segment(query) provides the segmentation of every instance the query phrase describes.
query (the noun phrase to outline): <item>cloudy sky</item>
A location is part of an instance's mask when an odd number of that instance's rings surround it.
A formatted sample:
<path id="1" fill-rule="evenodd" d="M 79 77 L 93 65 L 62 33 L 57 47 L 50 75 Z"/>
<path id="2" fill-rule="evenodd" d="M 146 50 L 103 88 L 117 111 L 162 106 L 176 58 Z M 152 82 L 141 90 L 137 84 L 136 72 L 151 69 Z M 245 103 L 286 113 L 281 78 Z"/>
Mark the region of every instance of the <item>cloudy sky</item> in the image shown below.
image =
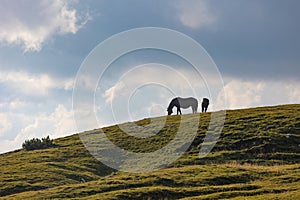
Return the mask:
<path id="1" fill-rule="evenodd" d="M 218 107 L 213 101 L 210 110 L 242 108 L 293 103 L 300 103 L 300 36 L 299 12 L 300 2 L 296 0 L 232 0 L 228 1 L 210 0 L 154 0 L 150 1 L 136 0 L 83 0 L 53 0 L 0 0 L 0 153 L 20 148 L 23 141 L 35 137 L 43 137 L 49 135 L 53 138 L 69 135 L 77 131 L 73 118 L 72 103 L 72 92 L 77 73 L 84 60 L 97 45 L 113 35 L 133 28 L 150 27 L 161 27 L 178 31 L 190 37 L 202 45 L 214 61 L 224 81 L 224 90 L 227 97 L 226 107 Z M 186 96 L 191 94 L 184 86 L 185 79 L 180 78 L 182 74 L 193 74 L 187 63 L 170 53 L 151 50 L 133 53 L 119 59 L 107 70 L 95 91 L 95 108 L 99 126 L 164 114 L 168 103 L 173 96 Z M 197 98 L 211 95 L 206 90 L 202 91 L 200 85 L 204 82 L 195 86 L 200 93 Z M 129 98 L 126 110 L 122 111 L 121 105 L 124 98 Z M 152 83 L 138 88 L 145 76 Z M 177 83 L 178 92 L 168 88 Z M 164 85 L 154 84 L 163 79 Z M 128 70 L 132 70 L 136 73 L 127 74 Z M 174 68 L 176 72 L 166 72 Z M 110 112 L 113 106 L 114 114 Z M 95 128 L 87 125 L 86 128 Z"/>

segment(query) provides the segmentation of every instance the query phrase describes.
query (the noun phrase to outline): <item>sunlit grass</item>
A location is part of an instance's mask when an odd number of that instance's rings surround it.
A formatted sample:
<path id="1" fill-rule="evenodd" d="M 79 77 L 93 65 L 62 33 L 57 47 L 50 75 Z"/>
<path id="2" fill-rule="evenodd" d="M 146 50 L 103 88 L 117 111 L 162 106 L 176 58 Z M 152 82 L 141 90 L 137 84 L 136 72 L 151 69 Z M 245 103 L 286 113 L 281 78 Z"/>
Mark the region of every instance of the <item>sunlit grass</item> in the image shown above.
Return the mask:
<path id="1" fill-rule="evenodd" d="M 136 174 L 115 171 L 102 164 L 90 155 L 82 143 L 78 134 L 54 140 L 58 147 L 49 149 L 29 151 L 21 150 L 0 155 L 0 199 L 60 199 L 64 198 L 85 199 L 277 199 L 300 199 L 300 105 L 285 105 L 279 106 L 227 111 L 225 124 L 221 136 L 211 153 L 204 158 L 200 159 L 198 154 L 206 132 L 211 114 L 209 113 L 200 114 L 201 120 L 195 139 L 187 152 L 179 159 L 167 168 L 152 172 Z M 145 139 L 138 139 L 128 135 L 121 131 L 118 126 L 114 126 L 103 128 L 108 137 L 117 145 L 135 152 L 151 152 L 166 145 L 175 136 L 181 116 L 169 116 L 163 129 L 152 137 Z M 185 116 L 185 121 L 181 123 L 185 129 L 189 131 L 189 122 L 200 115 L 198 114 Z M 96 137 L 99 130 L 92 130 L 81 134 L 88 134 L 92 137 Z M 148 125 L 150 120 L 145 119 L 136 123 L 141 126 Z"/>

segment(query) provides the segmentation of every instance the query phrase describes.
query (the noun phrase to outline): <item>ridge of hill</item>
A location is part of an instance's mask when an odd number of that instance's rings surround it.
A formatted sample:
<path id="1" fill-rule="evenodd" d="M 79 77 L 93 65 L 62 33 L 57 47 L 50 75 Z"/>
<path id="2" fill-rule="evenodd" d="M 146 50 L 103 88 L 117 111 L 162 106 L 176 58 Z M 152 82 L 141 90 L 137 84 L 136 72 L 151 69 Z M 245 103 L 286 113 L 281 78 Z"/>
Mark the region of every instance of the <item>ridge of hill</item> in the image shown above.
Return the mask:
<path id="1" fill-rule="evenodd" d="M 73 199 L 238 199 L 242 198 L 251 199 L 300 199 L 300 104 L 276 106 L 245 109 L 226 111 L 226 118 L 222 133 L 211 153 L 204 158 L 199 158 L 199 150 L 208 127 L 211 113 L 191 114 L 187 115 L 184 124 L 188 130 L 189 121 L 200 115 L 201 119 L 196 136 L 188 150 L 177 160 L 165 169 L 139 174 L 120 172 L 106 166 L 90 155 L 82 143 L 78 134 L 53 140 L 58 147 L 31 151 L 19 150 L 0 155 L 0 199 L 60 199 L 64 198 Z M 174 125 L 164 127 L 159 133 L 152 137 L 145 139 L 137 139 L 122 132 L 117 125 L 108 127 L 102 129 L 111 141 L 120 147 L 139 152 L 150 152 L 167 144 L 175 135 L 182 116 L 174 116 L 167 117 L 166 125 Z M 149 124 L 151 119 L 144 119 L 135 123 L 142 126 Z M 99 128 L 79 134 L 97 135 Z"/>

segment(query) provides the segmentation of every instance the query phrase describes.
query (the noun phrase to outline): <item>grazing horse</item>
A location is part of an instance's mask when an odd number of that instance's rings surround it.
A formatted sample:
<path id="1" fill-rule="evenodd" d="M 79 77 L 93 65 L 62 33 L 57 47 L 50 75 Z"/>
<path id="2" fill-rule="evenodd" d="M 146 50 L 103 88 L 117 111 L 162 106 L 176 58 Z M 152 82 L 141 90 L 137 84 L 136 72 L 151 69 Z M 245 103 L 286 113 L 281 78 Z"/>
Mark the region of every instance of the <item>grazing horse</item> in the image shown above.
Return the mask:
<path id="1" fill-rule="evenodd" d="M 209 103 L 209 99 L 205 98 L 203 98 L 202 103 L 202 112 L 206 112 L 208 108 Z"/>
<path id="2" fill-rule="evenodd" d="M 192 97 L 186 98 L 177 97 L 173 99 L 172 99 L 167 109 L 168 113 L 168 115 L 170 115 L 174 112 L 172 110 L 174 106 L 177 107 L 177 116 L 180 112 L 181 115 L 182 113 L 180 108 L 184 108 L 185 109 L 191 107 L 192 107 L 192 112 L 195 113 L 197 112 L 198 104 L 198 100 Z"/>

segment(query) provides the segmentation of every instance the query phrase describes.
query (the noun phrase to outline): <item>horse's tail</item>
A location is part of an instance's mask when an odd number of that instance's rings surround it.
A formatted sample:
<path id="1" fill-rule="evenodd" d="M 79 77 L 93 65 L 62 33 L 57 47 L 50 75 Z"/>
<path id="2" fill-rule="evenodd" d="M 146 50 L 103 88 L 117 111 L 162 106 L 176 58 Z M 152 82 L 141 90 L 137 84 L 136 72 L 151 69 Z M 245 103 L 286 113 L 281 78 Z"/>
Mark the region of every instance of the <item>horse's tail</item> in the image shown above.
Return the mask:
<path id="1" fill-rule="evenodd" d="M 195 98 L 193 98 L 194 101 L 192 105 L 193 113 L 196 113 L 198 109 L 198 100 Z M 193 104 L 194 104 L 194 105 L 193 106 Z"/>

